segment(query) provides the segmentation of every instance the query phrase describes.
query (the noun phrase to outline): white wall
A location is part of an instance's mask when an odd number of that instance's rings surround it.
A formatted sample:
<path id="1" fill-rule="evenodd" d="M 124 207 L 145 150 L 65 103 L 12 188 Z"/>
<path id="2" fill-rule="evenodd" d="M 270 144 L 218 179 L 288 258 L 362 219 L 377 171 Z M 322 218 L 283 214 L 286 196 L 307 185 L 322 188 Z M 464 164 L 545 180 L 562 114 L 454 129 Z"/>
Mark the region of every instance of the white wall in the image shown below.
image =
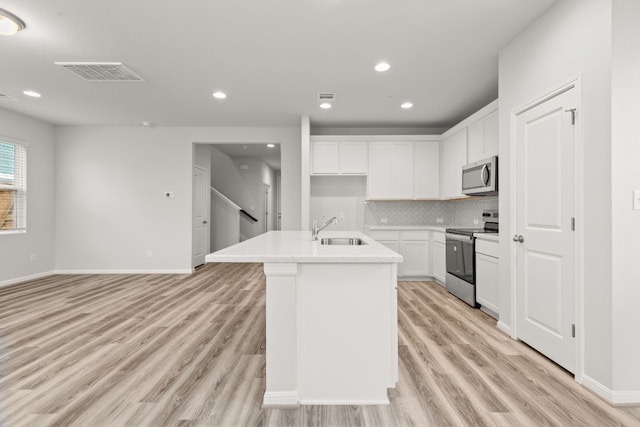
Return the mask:
<path id="1" fill-rule="evenodd" d="M 509 44 L 500 54 L 499 68 L 500 130 L 500 188 L 501 234 L 506 237 L 500 240 L 500 321 L 509 327 L 512 321 L 510 288 L 511 282 L 510 269 L 512 265 L 510 236 L 514 233 L 510 219 L 511 205 L 511 161 L 510 119 L 513 112 L 576 77 L 581 75 L 583 104 L 580 113 L 580 126 L 584 168 L 584 181 L 578 190 L 584 201 L 584 209 L 576 215 L 584 232 L 584 243 L 578 247 L 584 251 L 583 267 L 584 299 L 585 374 L 606 387 L 612 387 L 612 347 L 611 236 L 611 106 L 611 2 L 607 0 L 561 0 Z"/>
<path id="2" fill-rule="evenodd" d="M 364 231 L 364 202 L 366 198 L 366 177 L 354 176 L 342 176 L 338 177 L 322 176 L 312 176 L 311 180 L 310 193 L 310 220 L 316 219 L 322 216 L 327 220 L 334 216 L 339 217 L 339 213 L 344 213 L 344 219 L 335 224 L 328 227 L 329 230 L 353 230 Z"/>
<path id="3" fill-rule="evenodd" d="M 258 222 L 250 222 L 245 220 L 241 220 L 241 224 L 244 235 L 248 238 L 254 237 L 263 233 L 265 215 L 264 202 L 264 194 L 265 184 L 271 187 L 270 199 L 273 197 L 275 188 L 275 173 L 265 162 L 258 158 L 251 158 L 239 157 L 233 158 L 233 162 L 238 169 L 240 176 L 247 188 L 249 199 L 249 203 L 245 208 L 248 212 L 258 220 Z M 248 169 L 241 169 L 239 165 L 245 165 Z M 273 201 L 269 204 L 273 207 Z M 273 211 L 271 213 L 273 217 Z"/>
<path id="4" fill-rule="evenodd" d="M 283 197 L 283 229 L 296 229 L 300 228 L 300 130 L 295 128 L 220 128 L 176 127 L 143 128 L 133 127 L 94 127 L 62 126 L 57 129 L 57 157 L 56 266 L 57 270 L 106 271 L 186 271 L 191 269 L 191 208 L 193 143 L 280 143 L 282 155 Z M 164 191 L 174 191 L 174 199 L 168 200 L 162 198 Z M 153 258 L 146 257 L 147 250 L 153 250 Z"/>
<path id="5" fill-rule="evenodd" d="M 237 166 L 230 157 L 214 147 L 210 146 L 212 174 L 211 175 L 211 182 L 213 186 L 227 197 L 247 211 L 250 211 L 251 200 L 250 191 Z"/>
<path id="6" fill-rule="evenodd" d="M 55 189 L 55 135 L 53 126 L 32 118 L 0 108 L 0 136 L 28 143 L 27 164 L 27 232 L 19 234 L 0 234 L 0 285 L 10 283 L 19 279 L 52 271 L 54 267 L 54 227 Z M 30 261 L 30 254 L 36 254 L 35 262 Z"/>
<path id="7" fill-rule="evenodd" d="M 612 252 L 613 258 L 612 275 L 613 390 L 636 390 L 636 399 L 640 400 L 637 394 L 640 389 L 640 340 L 637 335 L 640 324 L 640 311 L 637 306 L 640 301 L 640 276 L 638 268 L 640 264 L 640 252 L 638 241 L 640 234 L 640 211 L 632 211 L 632 191 L 640 188 L 640 128 L 637 123 L 640 115 L 640 2 L 636 0 L 613 0 L 613 61 L 612 108 L 612 164 Z"/>

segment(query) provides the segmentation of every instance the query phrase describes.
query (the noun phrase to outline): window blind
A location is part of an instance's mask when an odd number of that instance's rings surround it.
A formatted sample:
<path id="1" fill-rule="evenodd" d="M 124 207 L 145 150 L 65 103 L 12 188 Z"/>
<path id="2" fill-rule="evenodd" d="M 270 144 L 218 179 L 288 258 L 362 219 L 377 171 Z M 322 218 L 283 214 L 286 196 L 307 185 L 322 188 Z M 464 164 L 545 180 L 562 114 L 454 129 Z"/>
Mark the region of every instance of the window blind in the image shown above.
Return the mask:
<path id="1" fill-rule="evenodd" d="M 26 231 L 26 206 L 27 200 L 26 193 L 27 189 L 26 184 L 26 166 L 27 158 L 26 147 L 21 144 L 0 140 L 0 233 L 8 231 Z"/>

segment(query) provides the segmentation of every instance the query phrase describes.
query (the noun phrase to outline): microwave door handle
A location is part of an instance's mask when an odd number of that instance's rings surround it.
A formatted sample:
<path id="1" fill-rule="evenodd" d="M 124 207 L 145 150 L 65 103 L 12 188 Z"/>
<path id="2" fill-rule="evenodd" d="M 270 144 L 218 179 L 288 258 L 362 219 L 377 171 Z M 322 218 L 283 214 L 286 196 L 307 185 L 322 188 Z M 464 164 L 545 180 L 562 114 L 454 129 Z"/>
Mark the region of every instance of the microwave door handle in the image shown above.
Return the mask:
<path id="1" fill-rule="evenodd" d="M 490 179 L 488 166 L 485 163 L 482 168 L 481 175 L 483 184 L 486 186 L 488 185 Z"/>

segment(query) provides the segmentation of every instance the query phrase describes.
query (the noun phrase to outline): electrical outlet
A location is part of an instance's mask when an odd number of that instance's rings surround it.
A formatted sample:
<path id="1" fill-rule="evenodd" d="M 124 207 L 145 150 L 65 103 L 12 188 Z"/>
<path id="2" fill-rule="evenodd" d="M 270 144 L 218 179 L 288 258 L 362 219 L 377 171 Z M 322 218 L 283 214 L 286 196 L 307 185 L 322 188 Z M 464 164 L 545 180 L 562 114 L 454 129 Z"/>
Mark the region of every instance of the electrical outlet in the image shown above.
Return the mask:
<path id="1" fill-rule="evenodd" d="M 173 199 L 173 193 L 172 191 L 168 191 L 164 193 L 164 198 L 167 199 Z"/>
<path id="2" fill-rule="evenodd" d="M 436 223 L 440 224 L 444 222 L 443 218 L 436 218 Z"/>
<path id="3" fill-rule="evenodd" d="M 339 218 L 340 220 L 344 220 L 345 218 L 345 214 L 344 212 L 340 212 L 339 214 Z"/>
<path id="4" fill-rule="evenodd" d="M 152 256 L 153 258 L 153 254 L 152 250 L 148 250 L 147 253 L 147 257 L 151 258 Z"/>
<path id="5" fill-rule="evenodd" d="M 387 224 L 388 222 L 388 218 L 381 218 L 381 221 L 380 219 L 381 224 Z"/>
<path id="6" fill-rule="evenodd" d="M 35 262 L 36 260 L 36 254 L 30 254 L 30 262 Z"/>

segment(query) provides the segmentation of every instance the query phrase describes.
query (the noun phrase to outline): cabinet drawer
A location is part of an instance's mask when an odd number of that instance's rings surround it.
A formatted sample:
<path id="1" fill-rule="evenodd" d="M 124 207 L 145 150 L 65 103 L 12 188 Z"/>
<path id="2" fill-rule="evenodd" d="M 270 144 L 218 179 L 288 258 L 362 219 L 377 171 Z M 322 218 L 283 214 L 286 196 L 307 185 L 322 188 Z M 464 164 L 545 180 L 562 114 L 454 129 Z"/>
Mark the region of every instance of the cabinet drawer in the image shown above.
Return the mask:
<path id="1" fill-rule="evenodd" d="M 381 241 L 399 240 L 399 235 L 401 234 L 397 231 L 385 230 L 371 230 L 369 234 L 374 240 Z"/>
<path id="2" fill-rule="evenodd" d="M 426 230 L 408 230 L 406 231 L 402 231 L 401 236 L 402 241 L 426 241 L 430 240 L 430 231 Z"/>
<path id="3" fill-rule="evenodd" d="M 484 240 L 476 239 L 476 253 L 484 254 L 495 258 L 499 258 L 499 247 L 498 242 L 493 242 Z"/>
<path id="4" fill-rule="evenodd" d="M 435 232 L 434 230 L 433 234 L 433 238 L 432 236 L 434 242 L 445 244 L 445 233 L 439 232 Z"/>

